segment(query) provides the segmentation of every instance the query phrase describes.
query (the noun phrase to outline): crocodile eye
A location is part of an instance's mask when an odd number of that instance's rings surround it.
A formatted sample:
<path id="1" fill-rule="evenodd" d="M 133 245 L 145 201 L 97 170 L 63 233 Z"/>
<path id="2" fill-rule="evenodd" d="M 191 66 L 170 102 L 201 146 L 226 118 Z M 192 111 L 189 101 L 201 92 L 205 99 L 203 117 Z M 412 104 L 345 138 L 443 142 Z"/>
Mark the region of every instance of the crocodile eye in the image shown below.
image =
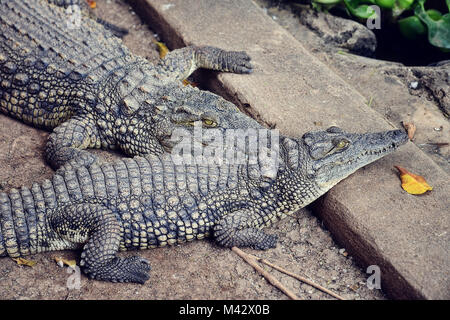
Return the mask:
<path id="1" fill-rule="evenodd" d="M 218 124 L 214 121 L 210 119 L 203 119 L 202 121 L 204 125 L 208 126 L 209 127 L 216 127 L 217 125 Z"/>
<path id="2" fill-rule="evenodd" d="M 349 142 L 346 140 L 340 140 L 340 141 L 336 143 L 335 148 L 338 149 L 342 149 L 348 146 Z"/>

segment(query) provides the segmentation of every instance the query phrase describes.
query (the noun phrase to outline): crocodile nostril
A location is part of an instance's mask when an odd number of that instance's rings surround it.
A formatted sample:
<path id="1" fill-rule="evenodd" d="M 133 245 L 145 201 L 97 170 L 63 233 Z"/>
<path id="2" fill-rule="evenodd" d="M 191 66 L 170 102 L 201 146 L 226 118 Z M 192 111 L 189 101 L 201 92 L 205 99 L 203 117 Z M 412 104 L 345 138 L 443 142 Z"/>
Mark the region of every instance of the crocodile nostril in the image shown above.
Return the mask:
<path id="1" fill-rule="evenodd" d="M 336 126 L 333 126 L 329 127 L 326 131 L 329 133 L 342 133 L 343 131 L 342 129 Z"/>

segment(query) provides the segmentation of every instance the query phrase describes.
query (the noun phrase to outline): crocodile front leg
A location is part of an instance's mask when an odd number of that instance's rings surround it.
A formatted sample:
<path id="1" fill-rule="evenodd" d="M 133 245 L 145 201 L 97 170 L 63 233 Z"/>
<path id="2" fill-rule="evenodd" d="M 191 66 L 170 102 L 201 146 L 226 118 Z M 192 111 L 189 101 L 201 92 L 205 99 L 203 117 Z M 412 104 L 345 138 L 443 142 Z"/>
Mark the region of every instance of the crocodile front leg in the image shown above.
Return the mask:
<path id="1" fill-rule="evenodd" d="M 235 246 L 240 247 L 248 247 L 260 250 L 264 250 L 276 247 L 277 237 L 274 235 L 269 235 L 257 228 L 253 227 L 255 220 L 259 215 L 252 211 L 247 209 L 235 211 L 226 215 L 214 226 L 213 233 L 213 237 L 219 245 L 226 247 L 231 247 Z"/>
<path id="2" fill-rule="evenodd" d="M 252 73 L 252 66 L 250 62 L 251 58 L 243 51 L 226 51 L 215 47 L 207 46 L 189 46 L 184 48 L 174 50 L 167 54 L 166 57 L 161 60 L 157 66 L 159 73 L 174 80 L 184 80 L 198 68 L 203 68 L 221 71 L 239 73 Z"/>
<path id="3" fill-rule="evenodd" d="M 101 204 L 83 202 L 85 203 L 72 204 L 68 205 L 59 211 L 55 212 L 50 220 L 50 225 L 55 232 L 62 238 L 68 241 L 76 243 L 85 243 L 81 256 L 80 265 L 83 271 L 91 278 L 99 280 L 115 282 L 128 282 L 143 283 L 149 279 L 150 266 L 147 260 L 136 256 L 121 258 L 116 256 L 122 239 L 123 233 L 122 226 L 117 217 L 110 209 Z"/>
<path id="4" fill-rule="evenodd" d="M 47 161 L 55 170 L 64 165 L 65 169 L 72 167 L 72 168 L 84 166 L 84 167 L 88 167 L 93 163 L 98 161 L 96 156 L 82 149 L 91 148 L 96 148 L 100 147 L 100 139 L 95 125 L 87 119 L 79 118 L 73 118 L 56 127 L 50 135 L 46 147 L 46 157 Z"/>

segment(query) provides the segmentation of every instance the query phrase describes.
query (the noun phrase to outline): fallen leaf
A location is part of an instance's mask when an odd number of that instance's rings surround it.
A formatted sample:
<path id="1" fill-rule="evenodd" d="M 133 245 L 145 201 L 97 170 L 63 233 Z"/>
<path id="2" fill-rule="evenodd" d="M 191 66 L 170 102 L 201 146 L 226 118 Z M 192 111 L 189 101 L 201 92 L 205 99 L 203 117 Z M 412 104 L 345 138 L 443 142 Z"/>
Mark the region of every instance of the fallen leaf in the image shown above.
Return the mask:
<path id="1" fill-rule="evenodd" d="M 96 1 L 92 0 L 86 0 L 88 4 L 90 7 L 90 8 L 95 9 L 97 5 Z"/>
<path id="2" fill-rule="evenodd" d="M 30 260 L 28 260 L 20 257 L 18 258 L 13 258 L 14 261 L 19 265 L 23 265 L 31 267 L 35 266 L 37 262 Z"/>
<path id="3" fill-rule="evenodd" d="M 56 257 L 54 258 L 58 265 L 62 267 L 62 266 L 66 265 L 70 267 L 72 267 L 76 265 L 76 261 L 74 260 L 68 260 L 60 257 Z"/>
<path id="4" fill-rule="evenodd" d="M 357 292 L 357 291 L 359 288 L 360 287 L 356 284 L 354 284 L 350 286 L 350 289 L 356 292 Z"/>
<path id="5" fill-rule="evenodd" d="M 410 122 L 404 122 L 402 123 L 407 132 L 409 140 L 411 140 L 412 141 L 414 137 L 416 131 L 416 127 L 414 123 Z"/>
<path id="6" fill-rule="evenodd" d="M 422 176 L 414 174 L 403 168 L 398 166 L 394 166 L 400 173 L 400 177 L 402 184 L 402 188 L 408 193 L 417 195 L 422 194 L 429 190 L 432 190 L 432 188 L 426 181 Z"/>
<path id="7" fill-rule="evenodd" d="M 165 44 L 161 42 L 157 41 L 154 41 L 154 42 L 157 46 L 158 47 L 159 55 L 161 59 L 165 57 L 169 51 L 169 50 Z"/>
<path id="8" fill-rule="evenodd" d="M 186 79 L 182 81 L 183 85 L 185 86 L 190 85 L 188 86 L 196 87 L 198 86 L 197 83 L 189 81 L 189 80 Z"/>

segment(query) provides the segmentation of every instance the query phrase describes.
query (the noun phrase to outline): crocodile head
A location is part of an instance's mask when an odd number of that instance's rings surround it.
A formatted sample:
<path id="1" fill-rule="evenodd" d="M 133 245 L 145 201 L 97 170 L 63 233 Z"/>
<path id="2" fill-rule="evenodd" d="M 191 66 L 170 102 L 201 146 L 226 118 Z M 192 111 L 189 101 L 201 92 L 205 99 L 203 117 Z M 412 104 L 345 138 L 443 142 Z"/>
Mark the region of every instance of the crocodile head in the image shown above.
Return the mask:
<path id="1" fill-rule="evenodd" d="M 200 137 L 201 141 L 196 141 L 204 144 L 208 139 L 208 135 L 214 132 L 230 129 L 253 128 L 262 128 L 260 124 L 240 111 L 234 104 L 213 93 L 188 86 L 183 86 L 177 83 L 165 83 L 158 88 L 153 87 L 151 103 L 142 103 L 137 111 L 130 117 L 135 118 L 134 122 L 142 123 L 142 130 L 138 130 L 138 137 L 130 139 L 134 141 L 143 141 L 139 154 L 156 153 L 164 151 L 170 152 L 174 146 L 180 142 L 180 132 L 183 137 L 189 136 L 193 138 Z M 194 128 L 203 130 L 200 135 L 194 134 Z"/>
<path id="2" fill-rule="evenodd" d="M 304 149 L 300 158 L 302 170 L 306 170 L 306 176 L 316 184 L 320 193 L 324 193 L 345 178 L 360 168 L 379 159 L 395 150 L 401 145 L 408 141 L 407 134 L 401 130 L 396 130 L 373 133 L 366 133 L 362 134 L 354 133 L 348 133 L 337 127 L 330 127 L 325 131 L 313 132 L 309 132 L 303 135 L 300 144 Z"/>

